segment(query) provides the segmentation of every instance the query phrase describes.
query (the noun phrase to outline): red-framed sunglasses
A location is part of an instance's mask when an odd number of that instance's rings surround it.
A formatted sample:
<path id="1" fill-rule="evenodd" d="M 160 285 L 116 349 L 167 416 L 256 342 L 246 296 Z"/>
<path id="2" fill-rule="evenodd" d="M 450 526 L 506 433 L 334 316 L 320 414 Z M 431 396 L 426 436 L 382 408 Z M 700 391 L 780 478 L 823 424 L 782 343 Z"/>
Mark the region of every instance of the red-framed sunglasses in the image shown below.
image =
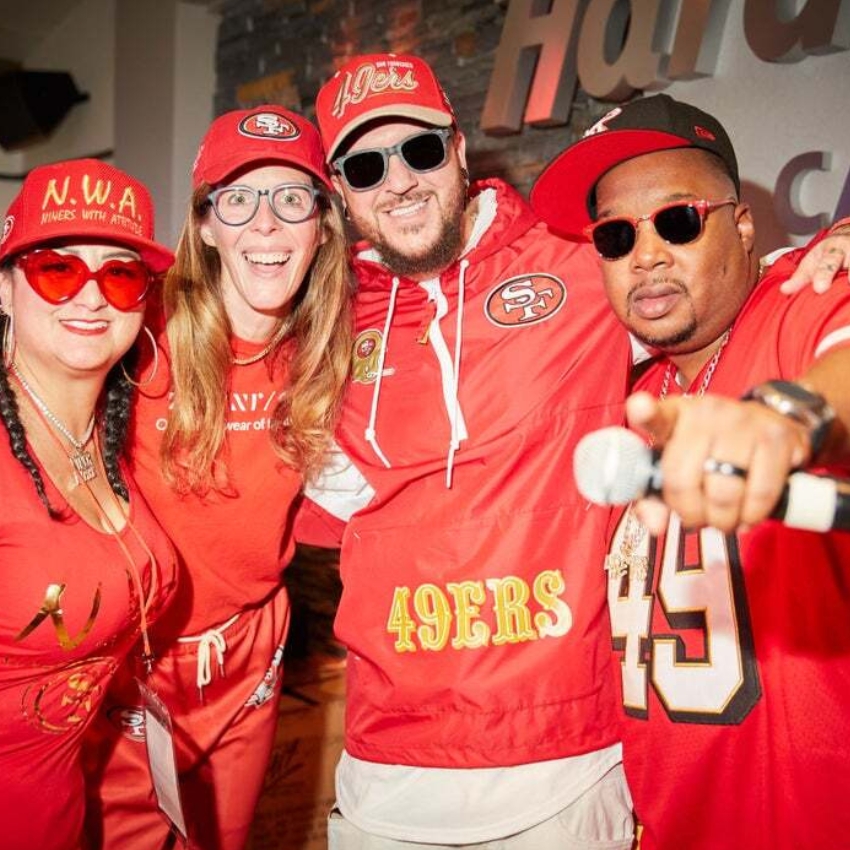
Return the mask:
<path id="1" fill-rule="evenodd" d="M 84 287 L 88 280 L 95 279 L 106 301 L 117 309 L 123 311 L 131 310 L 145 298 L 153 277 L 149 269 L 139 260 L 110 260 L 93 272 L 82 259 L 74 255 L 61 254 L 52 250 L 39 250 L 19 256 L 16 261 L 33 290 L 47 302 L 58 305 L 71 299 Z"/>
<path id="2" fill-rule="evenodd" d="M 617 260 L 629 254 L 635 246 L 638 225 L 643 221 L 650 221 L 661 238 L 670 244 L 681 245 L 692 242 L 701 235 L 707 214 L 717 208 L 738 203 L 734 200 L 722 200 L 718 201 L 697 200 L 669 203 L 641 217 L 618 216 L 600 220 L 584 228 L 584 235 L 593 242 L 598 254 L 605 260 Z"/>

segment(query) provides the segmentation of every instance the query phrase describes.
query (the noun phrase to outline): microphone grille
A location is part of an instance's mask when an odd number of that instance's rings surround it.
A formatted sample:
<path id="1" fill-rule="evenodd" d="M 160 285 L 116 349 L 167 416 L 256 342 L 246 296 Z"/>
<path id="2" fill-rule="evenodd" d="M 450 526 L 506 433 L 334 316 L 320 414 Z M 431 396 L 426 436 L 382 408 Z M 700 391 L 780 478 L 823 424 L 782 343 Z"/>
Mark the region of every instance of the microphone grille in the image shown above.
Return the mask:
<path id="1" fill-rule="evenodd" d="M 616 505 L 625 504 L 644 495 L 653 475 L 653 460 L 651 451 L 636 433 L 621 427 L 609 427 L 586 434 L 576 446 L 573 461 L 575 481 L 581 494 L 591 502 L 601 505 Z"/>

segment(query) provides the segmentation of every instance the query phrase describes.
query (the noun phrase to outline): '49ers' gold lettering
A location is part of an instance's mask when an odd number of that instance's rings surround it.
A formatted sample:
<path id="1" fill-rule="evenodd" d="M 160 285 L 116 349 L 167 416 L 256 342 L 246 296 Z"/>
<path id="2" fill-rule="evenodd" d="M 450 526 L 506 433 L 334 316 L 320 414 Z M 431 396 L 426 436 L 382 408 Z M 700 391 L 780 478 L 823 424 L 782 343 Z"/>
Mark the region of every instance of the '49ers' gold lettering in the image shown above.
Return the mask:
<path id="1" fill-rule="evenodd" d="M 405 586 L 395 587 L 386 630 L 395 637 L 395 652 L 413 652 L 418 649 L 441 651 L 450 644 L 452 649 L 476 649 L 489 645 L 498 646 L 566 635 L 572 625 L 572 611 L 560 597 L 566 586 L 560 570 L 548 570 L 540 573 L 530 586 L 524 579 L 514 576 L 492 579 L 446 583 L 445 589 L 430 583 L 421 585 L 414 590 Z"/>

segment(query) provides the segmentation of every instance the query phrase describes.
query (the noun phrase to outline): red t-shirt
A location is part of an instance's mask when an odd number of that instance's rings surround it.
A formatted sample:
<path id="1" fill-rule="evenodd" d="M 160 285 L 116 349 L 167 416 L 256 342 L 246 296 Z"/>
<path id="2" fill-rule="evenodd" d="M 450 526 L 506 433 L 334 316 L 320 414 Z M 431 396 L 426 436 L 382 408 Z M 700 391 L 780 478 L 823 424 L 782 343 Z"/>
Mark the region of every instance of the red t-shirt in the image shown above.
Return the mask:
<path id="1" fill-rule="evenodd" d="M 128 561 L 114 537 L 93 528 L 72 511 L 42 470 L 49 499 L 63 513 L 59 519 L 50 519 L 28 473 L 12 455 L 5 432 L 0 440 L 0 474 L 4 506 L 0 518 L 0 773 L 0 845 L 6 850 L 66 850 L 77 845 L 83 821 L 85 793 L 80 757 L 81 739 L 103 700 L 109 680 L 140 635 L 140 605 Z M 157 618 L 173 590 L 176 570 L 173 550 L 134 486 L 130 482 L 130 521 L 156 558 L 156 569 L 128 523 L 119 535 L 135 562 L 146 596 L 153 590 L 146 613 L 149 623 Z"/>
<path id="2" fill-rule="evenodd" d="M 274 452 L 268 426 L 286 376 L 281 368 L 271 375 L 266 360 L 231 369 L 227 388 L 225 457 L 231 486 L 227 493 L 211 492 L 204 497 L 175 492 L 162 477 L 159 450 L 171 399 L 166 337 L 160 333 L 160 367 L 153 383 L 141 388 L 132 428 L 132 469 L 139 486 L 179 552 L 180 578 L 176 603 L 156 630 L 160 643 L 184 635 L 194 635 L 225 622 L 238 612 L 261 604 L 281 587 L 282 571 L 294 553 L 290 512 L 301 485 L 301 475 L 285 465 Z M 245 358 L 259 352 L 263 346 L 237 342 L 235 356 Z M 142 368 L 142 380 L 150 372 Z"/>
<path id="3" fill-rule="evenodd" d="M 623 574 L 609 570 L 609 599 L 617 673 L 622 685 L 627 720 L 624 732 L 625 766 L 637 813 L 644 826 L 642 850 L 738 850 L 822 850 L 850 846 L 850 675 L 850 533 L 821 534 L 791 529 L 774 520 L 760 524 L 749 533 L 725 536 L 714 528 L 687 533 L 674 515 L 664 536 L 652 540 L 625 517 L 619 521 L 610 552 L 628 557 L 633 566 Z M 757 287 L 737 319 L 707 391 L 736 398 L 763 379 L 798 377 L 825 347 L 850 344 L 850 292 L 844 279 L 823 296 L 807 290 L 790 299 L 777 292 L 777 284 L 789 276 L 794 259 L 783 259 Z M 643 377 L 637 388 L 659 394 L 667 362 L 662 360 Z M 694 393 L 704 379 L 700 374 L 693 383 Z M 669 392 L 680 392 L 672 380 Z"/>

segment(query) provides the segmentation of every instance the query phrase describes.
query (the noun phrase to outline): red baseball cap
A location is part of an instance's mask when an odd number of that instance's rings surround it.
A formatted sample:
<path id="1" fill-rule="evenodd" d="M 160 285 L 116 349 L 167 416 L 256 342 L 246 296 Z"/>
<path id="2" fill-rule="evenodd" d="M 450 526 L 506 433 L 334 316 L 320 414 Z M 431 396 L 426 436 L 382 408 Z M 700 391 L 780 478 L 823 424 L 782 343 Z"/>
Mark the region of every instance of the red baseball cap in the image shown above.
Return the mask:
<path id="1" fill-rule="evenodd" d="M 333 191 L 324 161 L 321 139 L 315 126 L 302 116 L 277 105 L 266 104 L 249 109 L 226 112 L 213 121 L 202 141 L 192 169 L 192 179 L 194 188 L 204 182 L 214 185 L 224 181 L 235 172 L 248 166 L 263 162 L 289 165 L 301 168 L 318 178 L 329 190 Z"/>
<path id="2" fill-rule="evenodd" d="M 561 153 L 544 169 L 531 190 L 530 202 L 535 212 L 555 230 L 572 238 L 583 239 L 582 230 L 592 222 L 589 201 L 597 183 L 607 171 L 628 160 L 648 153 L 688 147 L 710 151 L 722 160 L 738 192 L 740 185 L 737 162 L 733 146 L 724 128 L 716 118 L 690 104 L 678 101 L 664 93 L 637 99 L 611 110 L 586 132 L 583 137 Z"/>
<path id="3" fill-rule="evenodd" d="M 347 62 L 320 89 L 316 102 L 316 114 L 328 161 L 332 160 L 341 144 L 350 133 L 367 122 L 380 117 L 411 118 L 434 126 L 447 127 L 456 124 L 455 116 L 448 98 L 429 65 L 417 56 L 384 53 L 357 56 Z"/>
<path id="4" fill-rule="evenodd" d="M 154 212 L 151 197 L 146 187 L 128 174 L 105 162 L 94 159 L 74 159 L 36 167 L 26 177 L 18 194 L 8 208 L 0 241 L 0 261 L 31 248 L 57 241 L 97 242 L 102 241 L 126 246 L 139 253 L 143 262 L 155 273 L 166 271 L 175 259 L 170 250 L 154 241 Z"/>

